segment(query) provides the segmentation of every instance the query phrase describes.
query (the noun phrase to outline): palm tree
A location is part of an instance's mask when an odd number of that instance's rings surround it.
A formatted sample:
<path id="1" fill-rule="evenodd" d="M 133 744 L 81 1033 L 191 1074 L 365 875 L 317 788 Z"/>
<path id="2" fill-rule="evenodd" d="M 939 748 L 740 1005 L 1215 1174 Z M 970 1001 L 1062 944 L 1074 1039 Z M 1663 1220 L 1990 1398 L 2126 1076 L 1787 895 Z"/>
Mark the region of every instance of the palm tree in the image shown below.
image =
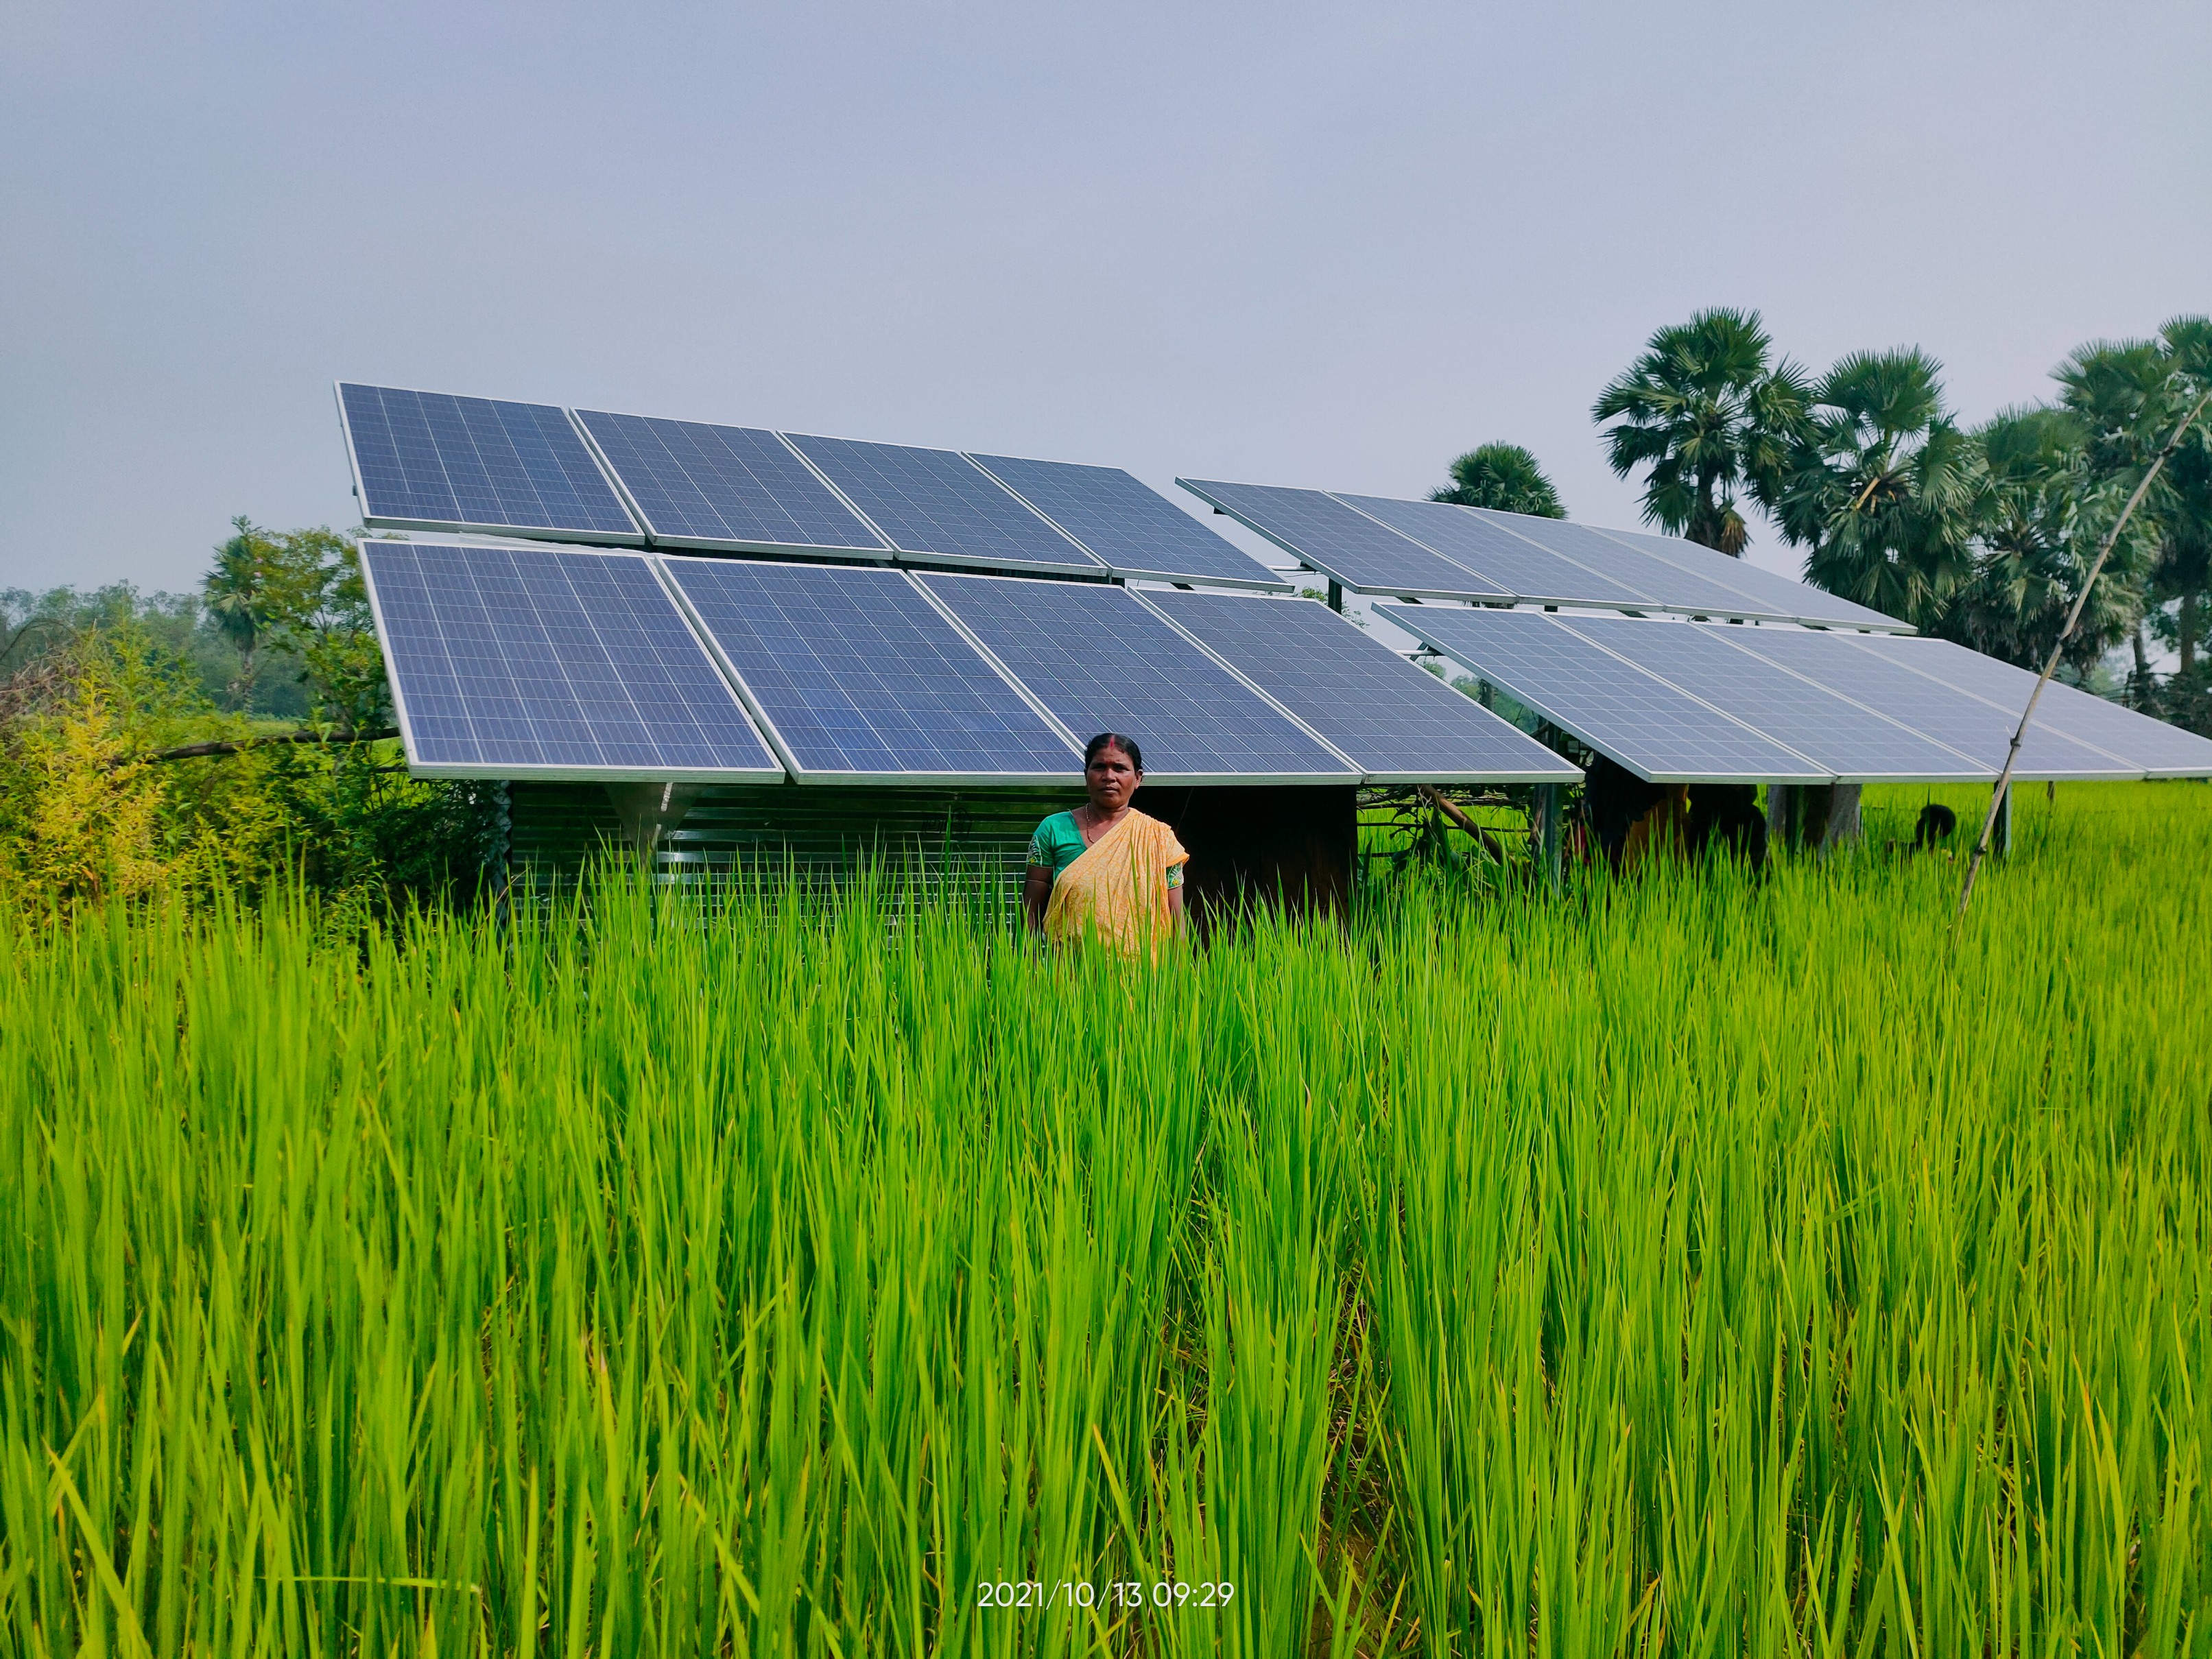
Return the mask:
<path id="1" fill-rule="evenodd" d="M 2089 486 L 2112 501 L 2098 503 L 2107 521 L 2190 404 L 2212 379 L 2212 319 L 2183 316 L 2169 321 L 2154 340 L 2093 343 L 2076 350 L 2053 373 L 2060 386 L 2060 403 L 2087 430 Z M 2138 514 L 2154 544 L 2143 576 L 2154 626 L 2177 651 L 2181 678 L 2193 675 L 2203 633 L 2208 587 L 2212 587 L 2212 439 L 2201 422 L 2171 458 Z"/>
<path id="2" fill-rule="evenodd" d="M 1532 453 L 1523 447 L 1502 441 L 1486 444 L 1459 456 L 1449 466 L 1452 483 L 1431 491 L 1430 500 L 1504 512 L 1558 519 L 1566 516 L 1555 488 Z"/>
<path id="3" fill-rule="evenodd" d="M 1776 507 L 1785 540 L 1814 549 L 1807 562 L 1807 579 L 1827 590 L 1924 627 L 1935 626 L 1953 594 L 1972 574 L 1973 510 L 1982 483 L 1978 448 L 1943 407 L 1940 362 L 1915 349 L 1850 354 L 1818 384 Z"/>
<path id="4" fill-rule="evenodd" d="M 2097 488 L 2089 471 L 2087 433 L 2081 422 L 2067 409 L 2033 406 L 2002 411 L 1971 434 L 1980 453 L 1978 493 L 1972 512 L 1977 548 L 1973 574 L 1946 602 L 1934 632 L 2019 665 L 2039 669 L 2057 640 L 2111 514 L 2099 512 Z M 2109 649 L 2130 635 L 2141 612 L 2139 574 L 2147 565 L 2153 535 L 2139 514 L 2111 558 L 2068 647 L 2066 661 L 2085 678 Z"/>
<path id="5" fill-rule="evenodd" d="M 1771 342 L 1757 312 L 1721 307 L 1699 311 L 1685 324 L 1662 328 L 1651 337 L 1643 355 L 1601 392 L 1591 412 L 1598 423 L 1614 422 L 1605 433 L 1610 465 L 1622 477 L 1646 466 L 1644 517 L 1664 531 L 1741 557 L 1748 533 L 1735 501 L 1739 487 L 1771 511 L 1802 422 L 1808 387 L 1805 373 L 1788 360 L 1771 362 Z"/>

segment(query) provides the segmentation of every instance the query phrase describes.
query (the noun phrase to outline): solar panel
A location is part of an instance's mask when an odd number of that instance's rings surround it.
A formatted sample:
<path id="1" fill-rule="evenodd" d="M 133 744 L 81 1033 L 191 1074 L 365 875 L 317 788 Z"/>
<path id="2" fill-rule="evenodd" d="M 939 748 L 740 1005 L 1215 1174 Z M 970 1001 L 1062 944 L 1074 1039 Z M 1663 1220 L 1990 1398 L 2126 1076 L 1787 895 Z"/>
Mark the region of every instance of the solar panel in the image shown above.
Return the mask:
<path id="1" fill-rule="evenodd" d="M 1565 626 L 1750 724 L 1847 781 L 1985 781 L 1994 779 L 1994 769 L 1759 655 L 1734 648 L 1726 635 L 1746 631 L 1740 627 L 1702 627 L 1670 621 L 1580 614 L 1559 619 Z"/>
<path id="2" fill-rule="evenodd" d="M 1121 576 L 1197 581 L 1283 591 L 1290 586 L 1279 576 L 1147 488 L 1130 474 L 1117 468 L 978 454 L 969 456 Z"/>
<path id="3" fill-rule="evenodd" d="M 1103 575 L 1105 564 L 1077 545 L 979 466 L 958 453 L 830 438 L 788 434 L 789 439 L 906 556 L 992 568 L 1043 570 Z"/>
<path id="4" fill-rule="evenodd" d="M 361 543 L 362 560 L 412 771 L 430 776 L 781 781 L 784 772 L 641 555 L 367 540 Z"/>
<path id="5" fill-rule="evenodd" d="M 1822 767 L 1659 678 L 1616 656 L 1541 612 L 1387 605 L 1376 607 L 1385 618 L 1471 669 L 1582 742 L 1651 782 L 1826 781 L 1832 775 Z"/>
<path id="6" fill-rule="evenodd" d="M 1158 781 L 1190 783 L 1352 781 L 1359 774 L 1125 589 L 1104 585 L 926 574 L 915 579 L 950 610 L 1079 742 L 1106 729 L 1123 732 L 1141 744 L 1150 775 Z"/>
<path id="7" fill-rule="evenodd" d="M 867 780 L 915 784 L 1069 781 L 1079 769 L 1079 754 L 901 572 L 879 568 L 669 557 L 665 566 L 800 781 Z"/>
<path id="8" fill-rule="evenodd" d="M 1585 567 L 1594 574 L 1649 595 L 1654 609 L 1725 617 L 1785 617 L 1789 613 L 1776 611 L 1740 589 L 1682 568 L 1632 548 L 1593 528 L 1564 520 L 1469 508 L 1474 516 Z"/>
<path id="9" fill-rule="evenodd" d="M 513 532 L 623 544 L 638 543 L 639 530 L 561 408 L 340 382 L 338 399 L 364 521 L 372 526 Z"/>
<path id="10" fill-rule="evenodd" d="M 1321 491 L 1179 478 L 1178 483 L 1351 591 L 1414 597 L 1501 598 L 1505 595 L 1464 568 Z"/>
<path id="11" fill-rule="evenodd" d="M 1142 596 L 1351 758 L 1376 782 L 1556 782 L 1578 780 L 1580 769 L 1317 602 L 1169 591 Z"/>
<path id="12" fill-rule="evenodd" d="M 2017 718 L 1978 698 L 1857 647 L 1855 636 L 1798 628 L 1708 625 L 1705 630 L 1734 647 L 1798 673 L 1913 728 L 1983 764 L 1990 778 L 2001 768 Z M 2142 770 L 2044 727 L 2032 727 L 2023 746 L 2018 775 L 2026 778 L 2133 778 Z"/>
<path id="13" fill-rule="evenodd" d="M 1626 546 L 1741 592 L 1772 616 L 1803 622 L 1899 630 L 1906 625 L 1876 611 L 1687 540 L 1646 532 L 1606 529 L 1598 532 Z"/>
<path id="14" fill-rule="evenodd" d="M 1339 494 L 1336 497 L 1466 568 L 1476 579 L 1475 588 L 1493 588 L 1525 601 L 1546 603 L 1602 603 L 1639 608 L 1652 605 L 1652 595 L 1605 577 L 1494 525 L 1469 509 L 1451 504 Z"/>
<path id="15" fill-rule="evenodd" d="M 579 410 L 578 418 L 634 503 L 656 544 L 757 551 L 852 552 L 882 557 L 888 547 L 775 432 Z"/>
<path id="16" fill-rule="evenodd" d="M 2112 755 L 2154 777 L 2212 776 L 2212 741 L 2054 680 L 2045 690 L 2030 731 L 2042 726 Z M 2037 675 L 1947 641 L 1854 634 L 1850 641 L 1980 697 L 2004 711 L 2014 728 L 2033 687 Z"/>

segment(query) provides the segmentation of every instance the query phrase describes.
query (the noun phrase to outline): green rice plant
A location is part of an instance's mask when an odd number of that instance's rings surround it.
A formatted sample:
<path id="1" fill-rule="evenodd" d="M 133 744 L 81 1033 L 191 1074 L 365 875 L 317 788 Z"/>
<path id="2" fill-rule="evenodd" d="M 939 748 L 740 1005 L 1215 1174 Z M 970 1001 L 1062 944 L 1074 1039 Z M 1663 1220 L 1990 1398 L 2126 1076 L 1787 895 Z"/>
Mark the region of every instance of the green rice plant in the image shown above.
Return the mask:
<path id="1" fill-rule="evenodd" d="M 1952 927 L 1957 862 L 1887 854 L 1931 791 L 1870 792 L 1862 851 L 1613 879 L 1581 872 L 1555 895 L 1408 866 L 1338 927 L 1263 916 L 1153 964 L 1045 952 L 1010 933 L 991 895 L 881 870 L 833 891 L 758 871 L 699 893 L 609 869 L 575 891 L 361 932 L 309 901 L 89 909 L 69 927 L 0 927 L 0 1646 L 11 1652 L 967 1655 L 2211 1654 L 2212 1024 L 2198 990 L 2212 824 L 2198 787 L 2132 785 L 2031 792 L 1964 927 Z"/>

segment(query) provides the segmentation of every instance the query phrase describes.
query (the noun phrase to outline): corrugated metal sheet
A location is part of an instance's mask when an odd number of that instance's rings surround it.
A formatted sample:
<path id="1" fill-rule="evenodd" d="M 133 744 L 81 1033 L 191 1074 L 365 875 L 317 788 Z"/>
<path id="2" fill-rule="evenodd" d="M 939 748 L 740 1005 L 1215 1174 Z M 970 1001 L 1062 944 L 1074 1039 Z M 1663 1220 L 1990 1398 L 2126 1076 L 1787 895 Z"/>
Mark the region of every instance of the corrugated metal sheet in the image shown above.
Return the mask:
<path id="1" fill-rule="evenodd" d="M 1082 802 L 1080 788 L 975 790 L 770 786 L 706 787 L 655 848 L 653 865 L 661 879 L 682 884 L 743 872 L 779 876 L 787 867 L 804 879 L 836 884 L 873 862 L 901 876 L 918 872 L 927 881 L 985 882 L 999 888 L 1008 908 L 1017 902 L 1028 839 L 1041 818 Z M 633 851 L 607 788 L 599 785 L 516 781 L 510 787 L 509 869 L 544 890 L 568 886 L 595 854 Z"/>

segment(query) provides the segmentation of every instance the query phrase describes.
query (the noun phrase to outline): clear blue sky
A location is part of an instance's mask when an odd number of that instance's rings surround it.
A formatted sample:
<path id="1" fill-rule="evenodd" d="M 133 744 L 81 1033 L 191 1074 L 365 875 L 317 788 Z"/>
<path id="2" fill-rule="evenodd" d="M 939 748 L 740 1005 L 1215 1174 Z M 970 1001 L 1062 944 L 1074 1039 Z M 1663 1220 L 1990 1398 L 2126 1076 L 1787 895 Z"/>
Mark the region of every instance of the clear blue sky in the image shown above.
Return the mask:
<path id="1" fill-rule="evenodd" d="M 1970 418 L 2043 393 L 2049 368 L 2077 343 L 2212 307 L 2212 5 L 1360 6 L 407 4 L 62 5 L 7 0 L 0 19 L 0 586 L 194 583 L 234 513 L 276 526 L 353 521 L 329 384 L 334 377 L 1120 465 L 1164 488 L 1179 473 L 1417 495 L 1461 448 L 1502 437 L 1534 448 L 1577 518 L 1634 524 L 1635 490 L 1605 468 L 1587 408 L 1652 329 L 1711 302 L 1759 307 L 1789 352 L 1817 368 L 1846 349 L 1917 343 L 1945 361 L 1954 404 Z"/>

